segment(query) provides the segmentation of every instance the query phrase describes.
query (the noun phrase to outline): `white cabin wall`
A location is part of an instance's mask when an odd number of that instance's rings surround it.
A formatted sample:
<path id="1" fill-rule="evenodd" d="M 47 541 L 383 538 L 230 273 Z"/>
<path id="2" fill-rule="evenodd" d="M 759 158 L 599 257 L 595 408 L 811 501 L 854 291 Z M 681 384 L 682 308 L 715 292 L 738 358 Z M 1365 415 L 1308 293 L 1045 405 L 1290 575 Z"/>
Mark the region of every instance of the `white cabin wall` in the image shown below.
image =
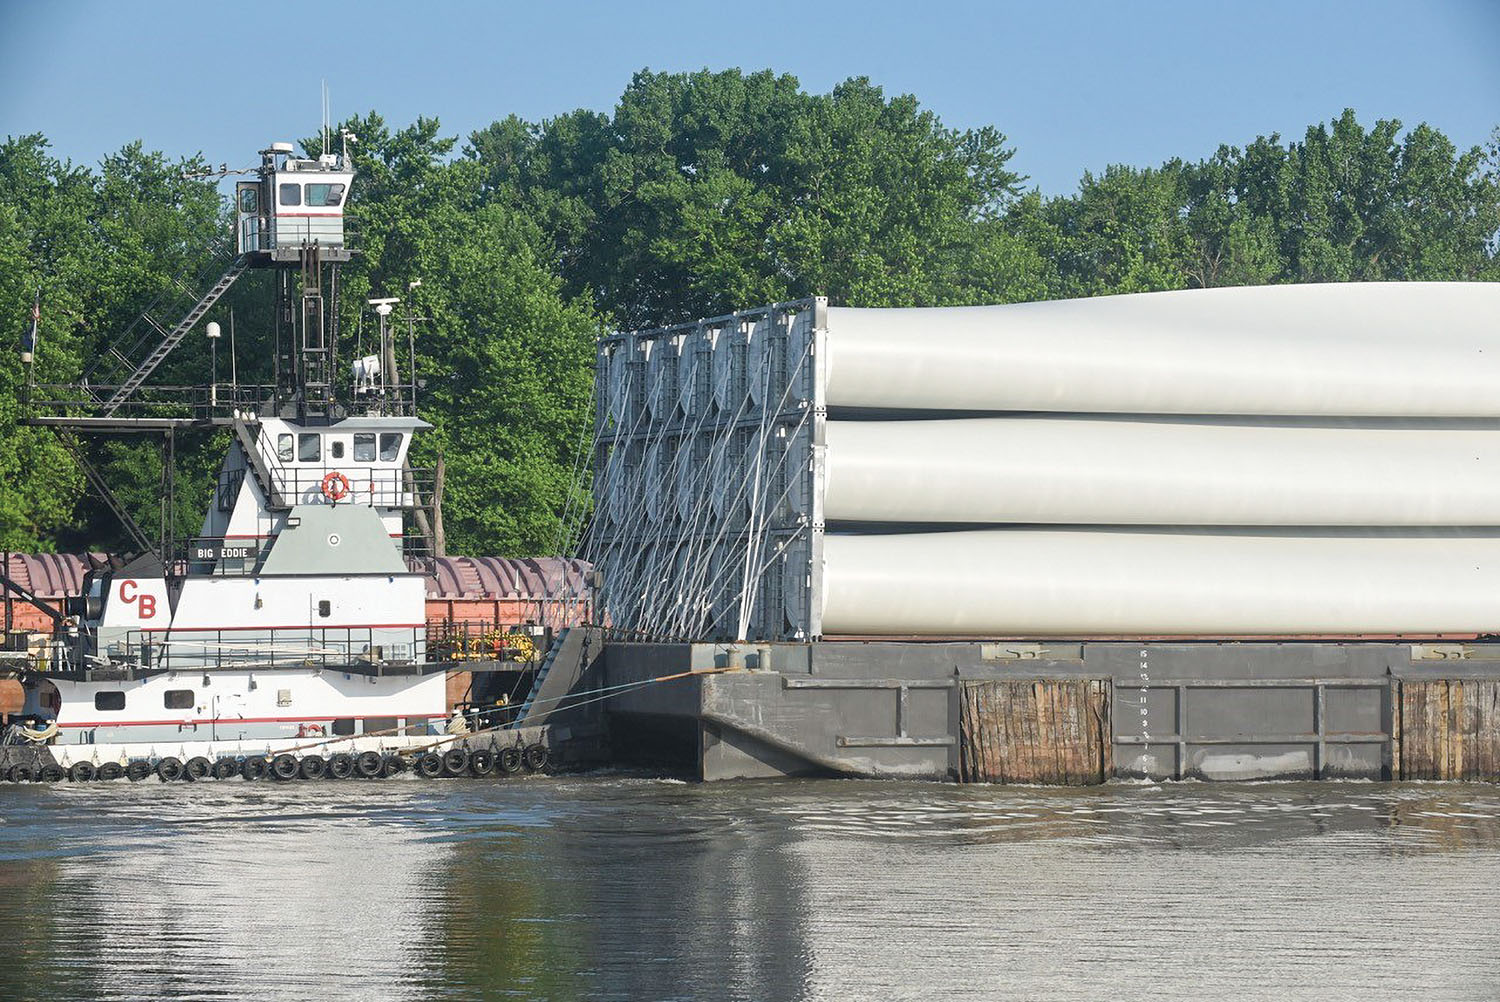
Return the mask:
<path id="1" fill-rule="evenodd" d="M 57 717 L 63 744 L 161 742 L 160 754 L 176 754 L 169 743 L 297 738 L 298 732 L 316 724 L 330 736 L 333 719 L 404 718 L 418 734 L 446 718 L 445 677 L 441 672 L 422 676 L 367 676 L 328 669 L 279 669 L 257 671 L 171 672 L 132 682 L 56 682 L 63 701 Z M 95 709 L 96 693 L 124 691 L 125 707 L 117 712 Z M 165 692 L 191 690 L 195 699 L 192 708 L 166 709 Z"/>
<path id="2" fill-rule="evenodd" d="M 191 577 L 185 580 L 172 627 L 174 631 L 205 629 L 256 630 L 369 626 L 409 629 L 425 627 L 425 577 L 407 574 L 386 576 Z M 318 601 L 330 602 L 330 615 L 324 618 L 317 613 Z"/>

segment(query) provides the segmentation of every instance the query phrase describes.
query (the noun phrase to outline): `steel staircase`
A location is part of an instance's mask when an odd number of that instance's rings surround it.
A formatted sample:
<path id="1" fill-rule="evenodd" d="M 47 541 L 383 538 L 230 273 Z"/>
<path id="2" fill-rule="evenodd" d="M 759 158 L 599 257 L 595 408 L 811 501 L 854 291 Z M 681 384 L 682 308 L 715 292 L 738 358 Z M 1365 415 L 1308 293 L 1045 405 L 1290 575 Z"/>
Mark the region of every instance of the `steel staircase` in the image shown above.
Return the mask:
<path id="1" fill-rule="evenodd" d="M 288 510 L 292 507 L 286 500 L 284 491 L 285 477 L 268 465 L 260 446 L 263 441 L 269 446 L 269 441 L 257 425 L 257 432 L 253 435 L 247 422 L 238 417 L 232 422 L 235 436 L 246 456 L 247 463 L 266 500 L 266 509 L 271 510 Z"/>
<path id="2" fill-rule="evenodd" d="M 197 301 L 180 321 L 169 330 L 146 313 L 140 318 L 148 327 L 147 340 L 154 333 L 160 339 L 148 355 L 133 368 L 102 406 L 102 416 L 112 416 L 144 382 L 203 316 L 228 290 L 249 265 L 249 256 L 241 255 L 234 259 L 223 274 Z M 127 365 L 131 364 L 128 357 L 111 348 L 112 360 Z"/>
<path id="3" fill-rule="evenodd" d="M 513 728 L 523 726 L 543 687 L 544 683 L 565 643 L 571 629 L 565 627 L 555 638 L 538 669 L 532 686 L 509 726 Z"/>
<path id="4" fill-rule="evenodd" d="M 583 671 L 590 663 L 590 651 L 594 646 L 594 631 L 588 628 L 567 627 L 559 631 L 537 671 L 532 687 L 507 728 L 511 729 L 544 725 L 557 712 L 570 713 L 572 708 L 561 706 L 578 684 Z"/>

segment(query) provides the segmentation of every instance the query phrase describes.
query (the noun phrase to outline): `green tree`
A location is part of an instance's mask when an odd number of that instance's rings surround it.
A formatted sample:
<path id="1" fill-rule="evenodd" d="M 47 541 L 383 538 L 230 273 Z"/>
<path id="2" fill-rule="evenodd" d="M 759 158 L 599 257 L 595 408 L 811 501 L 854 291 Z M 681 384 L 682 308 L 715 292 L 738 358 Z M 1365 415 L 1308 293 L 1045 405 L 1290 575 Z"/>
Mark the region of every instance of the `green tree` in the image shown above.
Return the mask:
<path id="1" fill-rule="evenodd" d="M 807 95 L 792 76 L 731 71 L 683 74 L 638 72 L 610 118 L 581 111 L 533 127 L 509 118 L 472 135 L 465 152 L 483 167 L 488 197 L 521 208 L 545 229 L 553 261 L 571 294 L 587 293 L 623 327 L 641 327 L 727 312 L 746 305 L 818 294 L 845 305 L 913 305 L 979 301 L 1029 288 L 1024 273 L 998 275 L 975 268 L 1022 268 L 1031 258 L 1007 227 L 993 225 L 1018 190 L 1020 179 L 1005 167 L 1012 153 L 996 129 L 950 131 L 910 95 L 889 99 L 865 78 L 849 80 L 826 95 Z"/>
<path id="2" fill-rule="evenodd" d="M 79 333 L 94 305 L 88 299 L 88 283 L 97 251 L 92 225 L 93 187 L 90 174 L 50 155 L 46 141 L 40 134 L 8 138 L 0 147 L 0 305 L 0 407 L 0 545 L 15 549 L 53 550 L 57 535 L 72 523 L 82 477 L 50 431 L 19 425 L 25 375 L 15 346 L 30 323 L 30 309 L 39 290 L 42 304 L 41 341 L 33 376 L 44 383 L 76 379 L 84 352 Z"/>
<path id="3" fill-rule="evenodd" d="M 1156 169 L 1111 165 L 1100 177 L 1085 173 L 1078 194 L 1049 199 L 1036 196 L 1013 203 L 1008 220 L 1044 263 L 1050 296 L 1081 296 L 1177 288 L 1291 282 L 1390 280 L 1476 280 L 1496 277 L 1496 235 L 1500 230 L 1500 179 L 1495 146 L 1461 152 L 1443 135 L 1423 123 L 1403 134 L 1400 121 L 1380 120 L 1367 130 L 1348 109 L 1335 122 L 1310 127 L 1301 142 L 1283 144 L 1279 136 L 1260 137 L 1243 149 L 1225 146 L 1200 163 L 1171 160 Z"/>
<path id="4" fill-rule="evenodd" d="M 396 295 L 406 299 L 394 319 L 409 315 L 426 318 L 412 326 L 419 370 L 425 377 L 423 412 L 435 426 L 418 441 L 416 461 L 430 463 L 443 454 L 448 469 L 443 510 L 451 552 L 515 555 L 549 552 L 556 545 L 561 514 L 577 494 L 572 474 L 577 439 L 588 422 L 594 340 L 601 325 L 586 302 L 565 297 L 543 254 L 547 243 L 538 227 L 511 206 L 489 196 L 490 178 L 473 158 L 447 159 L 455 140 L 441 137 L 437 120 L 425 119 L 394 133 L 375 114 L 346 123 L 360 137 L 357 179 L 349 212 L 365 250 L 350 268 L 346 305 L 353 306 L 369 295 Z"/>

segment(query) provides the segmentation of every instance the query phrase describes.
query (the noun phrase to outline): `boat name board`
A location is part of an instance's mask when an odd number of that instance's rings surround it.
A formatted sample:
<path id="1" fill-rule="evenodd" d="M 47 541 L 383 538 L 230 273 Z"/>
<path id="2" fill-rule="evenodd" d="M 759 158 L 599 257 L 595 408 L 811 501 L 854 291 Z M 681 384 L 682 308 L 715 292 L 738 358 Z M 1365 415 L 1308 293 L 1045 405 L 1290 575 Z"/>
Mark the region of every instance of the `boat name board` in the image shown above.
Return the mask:
<path id="1" fill-rule="evenodd" d="M 259 542 L 236 540 L 198 540 L 191 545 L 191 561 L 215 561 L 223 559 L 236 559 L 249 560 L 258 558 L 259 550 Z"/>

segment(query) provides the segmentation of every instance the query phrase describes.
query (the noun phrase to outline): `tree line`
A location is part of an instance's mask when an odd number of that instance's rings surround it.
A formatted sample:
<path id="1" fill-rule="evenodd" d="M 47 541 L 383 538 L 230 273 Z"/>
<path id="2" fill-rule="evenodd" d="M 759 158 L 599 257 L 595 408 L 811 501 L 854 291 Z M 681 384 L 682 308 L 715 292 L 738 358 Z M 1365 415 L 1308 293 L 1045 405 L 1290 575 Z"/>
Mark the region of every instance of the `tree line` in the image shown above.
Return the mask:
<path id="1" fill-rule="evenodd" d="M 413 317 L 428 421 L 416 462 L 446 459 L 445 516 L 450 552 L 514 555 L 547 553 L 560 545 L 562 512 L 577 502 L 575 451 L 588 426 L 594 338 L 604 329 L 653 327 L 816 294 L 849 306 L 970 305 L 1213 286 L 1295 282 L 1500 279 L 1500 131 L 1488 146 L 1461 150 L 1437 129 L 1385 119 L 1363 125 L 1351 109 L 1293 139 L 1265 135 L 1201 159 L 1084 173 L 1075 192 L 1048 197 L 1010 168 L 1014 150 L 998 128 L 952 129 L 910 95 L 890 96 L 863 77 L 821 94 L 807 93 L 789 74 L 729 72 L 636 73 L 612 113 L 580 110 L 538 123 L 507 116 L 459 141 L 431 118 L 394 128 L 374 112 L 346 120 L 359 173 L 347 213 L 361 253 L 345 271 L 342 324 L 346 341 L 370 337 L 365 297 L 398 294 Z M 22 373 L 16 350 L 38 289 L 43 312 L 36 378 L 47 383 L 75 380 L 143 309 L 207 266 L 211 248 L 230 233 L 230 207 L 214 185 L 181 176 L 208 165 L 129 145 L 91 170 L 55 157 L 44 135 L 24 135 L 0 144 L 0 397 L 0 545 L 15 549 L 122 549 L 122 531 L 50 432 L 18 424 Z M 89 450 L 143 525 L 156 526 L 163 458 L 157 439 L 90 442 Z M 269 276 L 252 272 L 209 315 L 225 324 L 233 313 L 240 381 L 269 380 Z M 226 438 L 208 433 L 178 437 L 178 534 L 195 533 Z M 157 378 L 178 383 L 207 380 L 209 352 L 189 342 Z"/>

